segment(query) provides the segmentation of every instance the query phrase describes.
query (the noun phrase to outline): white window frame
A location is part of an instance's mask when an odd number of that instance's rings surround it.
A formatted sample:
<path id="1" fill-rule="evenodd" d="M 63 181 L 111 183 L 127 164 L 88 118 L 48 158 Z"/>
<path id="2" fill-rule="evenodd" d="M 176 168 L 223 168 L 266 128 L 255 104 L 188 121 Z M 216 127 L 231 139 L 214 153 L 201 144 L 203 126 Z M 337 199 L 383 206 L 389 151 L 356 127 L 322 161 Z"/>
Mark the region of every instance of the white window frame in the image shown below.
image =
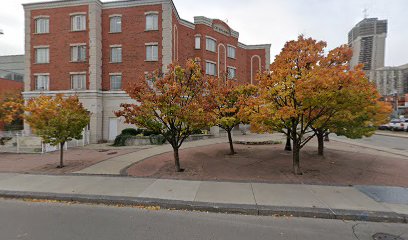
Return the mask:
<path id="1" fill-rule="evenodd" d="M 217 43 L 216 39 L 215 39 L 211 37 L 207 36 L 206 39 L 206 50 L 212 52 L 216 52 L 216 47 Z"/>
<path id="2" fill-rule="evenodd" d="M 40 16 L 35 18 L 35 34 L 44 34 L 49 33 L 49 17 L 47 16 Z"/>
<path id="3" fill-rule="evenodd" d="M 35 91 L 48 91 L 49 89 L 49 74 L 34 74 L 35 78 Z M 40 86 L 41 84 L 41 88 Z"/>
<path id="4" fill-rule="evenodd" d="M 228 74 L 228 79 L 236 79 L 237 73 L 237 71 L 235 67 L 228 66 L 227 68 Z M 231 69 L 232 70 L 234 71 L 234 75 L 232 77 L 230 73 Z"/>
<path id="5" fill-rule="evenodd" d="M 71 17 L 71 31 L 86 31 L 87 20 L 86 19 L 86 14 L 72 14 Z"/>
<path id="6" fill-rule="evenodd" d="M 48 64 L 50 61 L 49 51 L 49 47 L 42 46 L 40 47 L 35 47 L 35 63 L 38 64 Z M 43 50 L 44 56 L 39 56 L 39 55 Z"/>
<path id="7" fill-rule="evenodd" d="M 86 44 L 79 44 L 77 45 L 71 45 L 71 62 L 86 62 L 87 56 L 87 51 Z"/>
<path id="8" fill-rule="evenodd" d="M 145 22 L 146 20 L 145 29 L 147 31 L 155 31 L 159 29 L 158 27 L 159 23 L 159 14 L 155 12 L 150 12 L 145 14 Z"/>
<path id="9" fill-rule="evenodd" d="M 122 74 L 120 73 L 111 73 L 110 76 L 110 90 L 113 91 L 118 91 L 122 90 Z M 119 79 L 120 77 L 119 85 L 118 82 L 114 82 L 114 81 Z M 118 87 L 113 87 L 116 85 L 115 84 L 120 86 Z"/>
<path id="10" fill-rule="evenodd" d="M 122 31 L 122 15 L 111 15 L 110 18 L 110 32 L 108 33 L 121 33 Z M 117 21 L 119 18 L 119 22 Z"/>
<path id="11" fill-rule="evenodd" d="M 196 37 L 195 35 L 195 49 L 197 50 L 201 49 L 201 36 L 197 35 Z"/>
<path id="12" fill-rule="evenodd" d="M 122 57 L 123 50 L 121 45 L 112 45 L 114 46 L 110 46 L 110 63 L 122 63 L 122 61 L 123 55 Z"/>
<path id="13" fill-rule="evenodd" d="M 236 59 L 236 47 L 231 45 L 227 45 L 227 54 L 228 58 Z"/>
<path id="14" fill-rule="evenodd" d="M 71 90 L 86 90 L 86 73 L 70 73 L 71 83 Z M 83 79 L 74 79 L 77 77 L 81 77 Z M 82 80 L 77 82 L 74 82 L 78 80 Z"/>
<path id="15" fill-rule="evenodd" d="M 206 75 L 215 76 L 217 75 L 217 64 L 214 62 L 210 61 L 206 61 Z"/>
<path id="16" fill-rule="evenodd" d="M 158 43 L 147 43 L 146 45 L 145 43 L 146 49 L 146 61 L 158 61 L 159 56 L 159 52 Z"/>

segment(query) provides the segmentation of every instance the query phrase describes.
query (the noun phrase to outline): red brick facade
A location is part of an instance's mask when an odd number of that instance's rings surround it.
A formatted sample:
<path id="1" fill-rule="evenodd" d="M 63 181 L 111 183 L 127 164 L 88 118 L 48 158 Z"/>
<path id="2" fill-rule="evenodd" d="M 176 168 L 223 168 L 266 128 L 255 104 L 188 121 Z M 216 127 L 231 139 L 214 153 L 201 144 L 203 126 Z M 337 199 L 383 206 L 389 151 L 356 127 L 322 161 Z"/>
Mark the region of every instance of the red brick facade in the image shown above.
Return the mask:
<path id="1" fill-rule="evenodd" d="M 80 12 L 85 14 L 88 20 L 88 5 L 83 5 L 66 8 L 57 8 L 36 10 L 32 10 L 31 15 L 31 30 L 31 46 L 32 44 L 30 61 L 31 63 L 31 89 L 34 90 L 35 82 L 35 78 L 34 74 L 43 73 L 49 73 L 50 78 L 49 87 L 50 90 L 69 90 L 71 87 L 70 72 L 88 72 L 89 66 L 87 62 L 79 62 L 77 63 L 71 62 L 70 44 L 85 43 L 89 46 L 89 24 L 87 24 L 87 30 L 75 32 L 71 31 L 71 19 L 70 14 Z M 39 16 L 49 16 L 50 21 L 49 28 L 49 33 L 41 34 L 36 34 L 34 30 L 35 28 L 35 18 Z M 38 46 L 49 46 L 49 56 L 50 62 L 46 64 L 35 64 L 35 48 Z M 89 59 L 89 51 L 87 51 L 87 59 Z M 89 86 L 89 78 L 87 78 L 87 86 Z"/>
<path id="2" fill-rule="evenodd" d="M 81 72 L 87 72 L 87 89 L 89 90 L 90 80 L 89 76 L 90 66 L 89 61 L 90 35 L 90 29 L 89 7 L 86 3 L 91 1 L 79 0 L 77 4 L 70 4 L 66 7 L 63 3 L 50 8 L 46 3 L 42 4 L 44 8 L 38 7 L 30 11 L 30 46 L 30 90 L 35 90 L 35 74 L 44 73 L 49 74 L 49 90 L 54 91 L 67 90 L 71 89 L 70 73 Z M 102 5 L 101 22 L 102 40 L 102 85 L 99 90 L 110 91 L 110 73 L 122 73 L 123 87 L 128 82 L 139 80 L 146 72 L 150 72 L 161 67 L 163 63 L 163 27 L 162 4 L 122 6 L 104 8 L 104 4 L 94 1 Z M 242 82 L 251 82 L 251 72 L 253 77 L 260 70 L 264 69 L 269 64 L 268 45 L 264 45 L 258 48 L 244 45 L 238 42 L 238 36 L 232 36 L 233 30 L 221 20 L 201 18 L 199 23 L 192 24 L 179 18 L 174 8 L 172 14 L 172 60 L 182 63 L 191 58 L 199 57 L 203 62 L 203 68 L 205 72 L 205 61 L 215 62 L 220 75 L 225 74 L 227 67 L 236 67 L 236 79 Z M 71 51 L 69 47 L 73 44 L 87 44 L 87 62 L 71 62 Z M 71 16 L 75 13 L 84 13 L 87 19 L 86 30 L 77 32 L 71 30 Z M 146 57 L 145 44 L 150 42 L 158 43 L 159 49 L 159 60 L 154 62 L 145 61 Z M 49 46 L 49 56 L 50 62 L 45 64 L 35 64 L 35 49 L 39 46 Z M 158 30 L 150 31 L 145 31 L 146 18 L 144 13 L 153 11 L 158 13 Z M 35 19 L 43 16 L 49 17 L 49 33 L 41 34 L 35 33 Z M 122 63 L 110 63 L 110 45 L 122 45 Z M 118 33 L 110 33 L 110 19 L 111 15 L 120 15 L 122 19 L 122 31 Z M 206 37 L 216 38 L 216 52 L 206 51 Z M 236 59 L 226 57 L 228 45 L 236 47 Z M 195 36 L 201 36 L 201 49 L 195 49 Z M 226 32 L 216 31 L 216 27 L 226 30 Z"/>
<path id="3" fill-rule="evenodd" d="M 23 89 L 24 86 L 23 82 L 12 80 L 0 78 L 0 96 L 1 94 L 10 93 L 17 93 L 15 92 L 21 93 Z"/>
<path id="4" fill-rule="evenodd" d="M 234 79 L 242 83 L 254 82 L 256 73 L 270 67 L 270 45 L 246 45 L 239 42 L 239 34 L 221 20 L 196 17 L 193 24 L 180 18 L 172 0 L 135 0 L 104 2 L 97 0 L 61 0 L 59 1 L 24 4 L 25 18 L 25 83 L 23 96 L 27 99 L 43 94 L 52 95 L 58 93 L 78 95 L 86 108 L 92 113 L 90 125 L 91 141 L 112 140 L 120 130 L 126 127 L 114 114 L 122 103 L 132 101 L 126 93 L 120 89 L 112 89 L 111 74 L 116 82 L 116 75 L 120 75 L 122 88 L 130 82 L 143 81 L 146 73 L 159 69 L 166 70 L 167 65 L 176 60 L 182 65 L 189 58 L 200 58 L 204 73 L 206 69 L 206 62 L 216 65 L 214 75 L 219 76 L 226 74 L 228 66 L 236 71 Z M 73 16 L 79 15 L 86 17 L 86 22 L 78 21 L 78 26 L 85 27 L 84 31 L 73 31 Z M 86 75 L 86 83 L 84 87 L 80 77 L 81 87 L 77 89 L 72 82 L 73 74 Z M 121 61 L 111 62 L 111 47 L 121 48 Z M 118 18 L 121 31 L 111 33 L 111 18 Z M 36 63 L 36 49 L 49 50 L 49 55 L 43 53 L 38 55 L 40 59 L 50 59 L 44 63 Z M 72 62 L 73 55 L 83 55 L 83 46 L 86 46 L 85 60 L 78 62 Z M 215 52 L 206 49 L 206 38 L 214 39 Z M 152 30 L 147 29 L 147 16 L 155 16 Z M 228 57 L 228 47 L 235 48 L 235 57 Z M 147 60 L 147 49 L 151 50 L 155 57 Z M 43 83 L 48 83 L 46 88 L 36 83 L 37 76 Z M 196 49 L 195 42 L 198 35 L 200 39 L 200 48 Z M 38 22 L 47 23 L 38 27 L 42 33 L 36 32 Z M 71 48 L 75 46 L 82 46 L 74 54 Z"/>

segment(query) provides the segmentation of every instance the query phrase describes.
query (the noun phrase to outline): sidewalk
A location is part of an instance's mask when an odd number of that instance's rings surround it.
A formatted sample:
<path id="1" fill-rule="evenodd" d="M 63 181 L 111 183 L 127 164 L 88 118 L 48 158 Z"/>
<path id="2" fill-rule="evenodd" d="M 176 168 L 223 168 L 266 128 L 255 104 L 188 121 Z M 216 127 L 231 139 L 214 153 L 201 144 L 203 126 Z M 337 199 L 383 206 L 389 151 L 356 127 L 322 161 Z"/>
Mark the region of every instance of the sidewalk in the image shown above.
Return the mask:
<path id="1" fill-rule="evenodd" d="M 276 215 L 369 221 L 408 222 L 408 188 L 366 186 L 344 187 L 295 184 L 272 184 L 248 182 L 217 182 L 195 181 L 97 176 L 76 176 L 36 175 L 5 173 L 0 173 L 0 197 L 17 198 L 29 198 L 74 201 L 93 203 L 101 203 L 150 206 L 159 206 L 163 208 L 219 212 L 240 213 L 256 215 Z"/>

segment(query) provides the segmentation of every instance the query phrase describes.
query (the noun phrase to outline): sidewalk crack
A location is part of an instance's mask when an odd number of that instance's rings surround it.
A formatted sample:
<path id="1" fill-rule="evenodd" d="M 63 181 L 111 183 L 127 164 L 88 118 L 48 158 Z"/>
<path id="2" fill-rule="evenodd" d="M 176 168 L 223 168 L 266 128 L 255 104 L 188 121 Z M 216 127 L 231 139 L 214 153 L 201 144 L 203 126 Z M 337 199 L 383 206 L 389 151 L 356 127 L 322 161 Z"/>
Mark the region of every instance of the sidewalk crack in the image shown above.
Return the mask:
<path id="1" fill-rule="evenodd" d="M 253 196 L 257 212 L 257 215 L 260 215 L 260 211 L 259 210 L 258 205 L 254 192 L 253 187 L 253 183 L 250 183 L 251 189 Z"/>

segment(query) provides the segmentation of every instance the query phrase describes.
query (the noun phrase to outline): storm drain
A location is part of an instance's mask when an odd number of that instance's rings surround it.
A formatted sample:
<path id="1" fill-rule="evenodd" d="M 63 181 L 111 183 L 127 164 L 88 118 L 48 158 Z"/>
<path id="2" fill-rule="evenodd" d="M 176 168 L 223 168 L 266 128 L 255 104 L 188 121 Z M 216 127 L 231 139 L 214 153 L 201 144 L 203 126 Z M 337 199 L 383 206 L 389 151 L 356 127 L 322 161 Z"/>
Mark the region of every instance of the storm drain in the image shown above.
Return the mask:
<path id="1" fill-rule="evenodd" d="M 398 236 L 390 234 L 384 233 L 377 233 L 372 236 L 373 240 L 406 240 Z"/>

